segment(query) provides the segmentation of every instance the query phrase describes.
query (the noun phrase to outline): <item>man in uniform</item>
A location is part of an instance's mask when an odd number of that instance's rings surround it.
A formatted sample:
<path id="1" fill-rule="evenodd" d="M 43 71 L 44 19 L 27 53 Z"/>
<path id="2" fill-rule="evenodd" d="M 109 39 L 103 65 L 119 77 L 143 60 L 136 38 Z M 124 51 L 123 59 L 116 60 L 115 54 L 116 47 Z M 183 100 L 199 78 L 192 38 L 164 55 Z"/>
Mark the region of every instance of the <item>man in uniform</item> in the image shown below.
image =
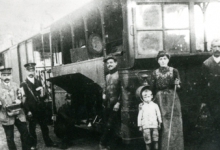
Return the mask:
<path id="1" fill-rule="evenodd" d="M 203 101 L 201 107 L 203 107 L 207 105 L 214 120 L 213 126 L 212 127 L 215 133 L 219 133 L 220 131 L 220 39 L 216 39 L 212 41 L 211 45 L 211 49 L 213 52 L 212 56 L 210 57 L 206 60 L 203 63 L 202 69 L 203 69 L 202 73 L 203 79 L 202 83 L 204 84 Z"/>
<path id="2" fill-rule="evenodd" d="M 7 106 L 17 103 L 21 103 L 21 100 L 18 100 L 19 88 L 19 87 L 16 83 L 12 82 L 11 81 L 11 68 L 6 68 L 1 70 L 2 80 L 2 82 L 0 84 L 0 101 L 2 105 L 0 109 L 0 121 L 4 129 L 6 136 L 8 146 L 9 150 L 16 150 L 16 146 L 14 140 L 14 125 L 17 127 L 20 134 L 22 146 L 22 150 L 29 150 L 31 146 L 31 139 L 28 131 L 27 126 L 25 115 L 23 109 L 20 110 L 18 114 L 19 115 L 11 116 L 7 115 L 6 105 Z"/>
<path id="3" fill-rule="evenodd" d="M 35 78 L 35 63 L 28 63 L 23 66 L 26 68 L 27 73 L 27 77 L 25 81 L 21 83 L 20 87 L 21 87 L 23 95 L 24 107 L 25 113 L 27 117 L 29 120 L 29 131 L 32 137 L 33 135 L 34 139 L 34 147 L 36 150 L 37 143 L 36 128 L 36 124 L 39 123 L 42 133 L 44 142 L 45 142 L 46 147 L 56 147 L 57 145 L 53 142 L 49 136 L 49 129 L 48 129 L 45 115 L 46 113 L 46 107 L 44 101 L 45 95 L 44 90 L 40 81 Z"/>
<path id="4" fill-rule="evenodd" d="M 117 68 L 117 60 L 115 56 L 111 55 L 108 55 L 104 60 L 105 63 L 109 72 L 106 77 L 106 86 L 103 93 L 103 97 L 104 115 L 105 125 L 105 129 L 100 141 L 100 145 L 99 146 L 101 150 L 105 150 L 110 149 L 109 145 L 108 144 L 109 141 L 113 135 L 115 131 L 117 123 L 119 122 L 120 110 L 119 112 L 120 104 L 120 99 L 121 87 L 119 78 L 119 74 Z"/>

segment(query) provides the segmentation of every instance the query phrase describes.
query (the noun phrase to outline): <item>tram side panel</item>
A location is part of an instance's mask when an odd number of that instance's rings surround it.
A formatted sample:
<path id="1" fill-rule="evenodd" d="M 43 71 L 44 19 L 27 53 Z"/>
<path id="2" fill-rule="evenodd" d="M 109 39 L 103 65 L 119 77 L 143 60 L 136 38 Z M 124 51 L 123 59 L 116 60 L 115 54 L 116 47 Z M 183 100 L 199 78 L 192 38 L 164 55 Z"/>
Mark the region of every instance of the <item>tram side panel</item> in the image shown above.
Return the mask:
<path id="1" fill-rule="evenodd" d="M 18 49 L 17 45 L 12 47 L 9 49 L 9 50 L 11 65 L 12 70 L 13 68 L 12 75 L 12 80 L 18 84 L 18 85 L 20 84 L 20 80 L 19 67 L 18 51 L 17 47 Z"/>
<path id="2" fill-rule="evenodd" d="M 25 43 L 20 43 L 22 44 L 19 44 L 18 50 L 19 54 L 20 70 L 21 68 L 20 72 L 21 76 L 21 82 L 23 82 L 25 80 L 26 76 L 26 70 L 24 66 L 27 62 L 27 58 L 26 51 Z"/>

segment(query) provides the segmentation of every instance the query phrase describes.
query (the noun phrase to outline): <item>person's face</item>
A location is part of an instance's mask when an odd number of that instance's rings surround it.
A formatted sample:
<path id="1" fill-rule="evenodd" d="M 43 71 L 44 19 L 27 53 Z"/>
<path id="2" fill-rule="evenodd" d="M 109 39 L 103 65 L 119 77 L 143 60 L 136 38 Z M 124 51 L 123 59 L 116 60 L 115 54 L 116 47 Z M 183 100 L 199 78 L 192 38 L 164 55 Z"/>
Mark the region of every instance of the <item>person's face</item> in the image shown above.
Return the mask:
<path id="1" fill-rule="evenodd" d="M 214 56 L 219 57 L 220 55 L 220 41 L 217 41 L 212 43 L 212 48 Z"/>
<path id="2" fill-rule="evenodd" d="M 27 73 L 28 77 L 33 78 L 34 78 L 35 74 L 35 70 L 33 69 L 29 69 L 31 70 L 27 70 Z"/>
<path id="3" fill-rule="evenodd" d="M 143 91 L 142 93 L 142 97 L 144 102 L 148 103 L 152 100 L 153 96 L 151 91 Z"/>
<path id="4" fill-rule="evenodd" d="M 113 59 L 108 59 L 106 63 L 108 70 L 110 71 L 116 68 L 117 64 L 117 62 Z"/>
<path id="5" fill-rule="evenodd" d="M 2 74 L 1 76 L 2 80 L 6 83 L 9 83 L 11 79 L 11 74 Z"/>
<path id="6" fill-rule="evenodd" d="M 159 62 L 160 67 L 167 67 L 168 65 L 169 60 L 167 56 L 162 56 L 164 57 L 160 57 L 158 60 L 158 64 Z"/>

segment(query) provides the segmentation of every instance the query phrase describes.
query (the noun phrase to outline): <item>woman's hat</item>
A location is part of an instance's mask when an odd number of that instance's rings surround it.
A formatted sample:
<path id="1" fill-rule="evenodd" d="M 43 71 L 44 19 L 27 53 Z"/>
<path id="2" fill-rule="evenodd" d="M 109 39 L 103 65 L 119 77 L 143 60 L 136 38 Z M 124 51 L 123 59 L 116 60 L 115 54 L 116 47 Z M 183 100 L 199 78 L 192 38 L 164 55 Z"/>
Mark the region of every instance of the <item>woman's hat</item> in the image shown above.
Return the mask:
<path id="1" fill-rule="evenodd" d="M 164 50 L 160 51 L 159 51 L 157 56 L 157 60 L 161 57 L 167 56 L 168 59 L 170 59 L 170 57 L 171 57 L 169 53 Z"/>

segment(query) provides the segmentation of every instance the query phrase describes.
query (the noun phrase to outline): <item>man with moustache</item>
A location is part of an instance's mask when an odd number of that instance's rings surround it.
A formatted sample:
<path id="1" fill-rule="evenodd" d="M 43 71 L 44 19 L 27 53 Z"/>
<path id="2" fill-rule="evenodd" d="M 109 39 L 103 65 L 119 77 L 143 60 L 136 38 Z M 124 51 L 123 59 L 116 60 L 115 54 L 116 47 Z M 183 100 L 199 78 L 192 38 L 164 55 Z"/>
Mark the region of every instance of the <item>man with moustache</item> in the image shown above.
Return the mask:
<path id="1" fill-rule="evenodd" d="M 105 63 L 109 72 L 106 77 L 106 86 L 103 93 L 103 102 L 104 112 L 105 128 L 104 132 L 101 138 L 99 148 L 100 146 L 100 150 L 106 150 L 110 149 L 109 145 L 109 141 L 111 140 L 113 135 L 115 132 L 116 126 L 119 121 L 120 113 L 119 108 L 120 110 L 120 105 L 121 101 L 120 100 L 121 86 L 119 78 L 119 74 L 117 68 L 117 61 L 116 57 L 112 55 L 108 55 L 104 60 Z"/>
<path id="2" fill-rule="evenodd" d="M 21 87 L 23 95 L 24 107 L 25 112 L 27 117 L 29 120 L 29 130 L 30 134 L 34 137 L 34 145 L 33 149 L 36 149 L 37 144 L 36 127 L 37 122 L 40 126 L 42 133 L 44 142 L 45 142 L 46 147 L 56 147 L 57 145 L 53 142 L 49 136 L 49 130 L 47 126 L 47 123 L 45 115 L 46 113 L 46 107 L 44 101 L 45 94 L 44 91 L 43 87 L 40 81 L 35 78 L 35 63 L 28 63 L 23 66 L 26 68 L 27 73 L 27 77 L 25 81 L 21 83 L 20 87 Z"/>
<path id="3" fill-rule="evenodd" d="M 210 111 L 212 118 L 213 116 L 214 122 L 212 126 L 212 127 L 215 133 L 219 133 L 220 131 L 220 39 L 216 39 L 212 41 L 211 45 L 211 49 L 213 52 L 212 56 L 210 57 L 206 60 L 203 63 L 202 69 L 203 69 L 202 73 L 202 77 L 203 81 L 200 81 L 203 83 L 204 87 L 203 98 L 203 102 L 201 106 L 202 107 L 206 106 L 206 103 Z"/>
<path id="4" fill-rule="evenodd" d="M 23 109 L 21 109 L 17 115 L 13 116 L 11 116 L 7 115 L 6 105 L 7 106 L 9 106 L 16 103 L 21 103 L 21 100 L 18 99 L 20 91 L 19 92 L 19 87 L 16 83 L 12 82 L 11 81 L 11 68 L 6 68 L 1 70 L 1 75 L 2 81 L 0 84 L 0 101 L 2 105 L 0 109 L 0 121 L 4 129 L 6 137 L 8 148 L 10 150 L 15 150 L 17 149 L 14 141 L 14 126 L 16 126 L 20 134 L 22 146 L 22 150 L 30 150 L 31 146 L 31 139 L 28 131 L 27 126 L 25 115 Z"/>

